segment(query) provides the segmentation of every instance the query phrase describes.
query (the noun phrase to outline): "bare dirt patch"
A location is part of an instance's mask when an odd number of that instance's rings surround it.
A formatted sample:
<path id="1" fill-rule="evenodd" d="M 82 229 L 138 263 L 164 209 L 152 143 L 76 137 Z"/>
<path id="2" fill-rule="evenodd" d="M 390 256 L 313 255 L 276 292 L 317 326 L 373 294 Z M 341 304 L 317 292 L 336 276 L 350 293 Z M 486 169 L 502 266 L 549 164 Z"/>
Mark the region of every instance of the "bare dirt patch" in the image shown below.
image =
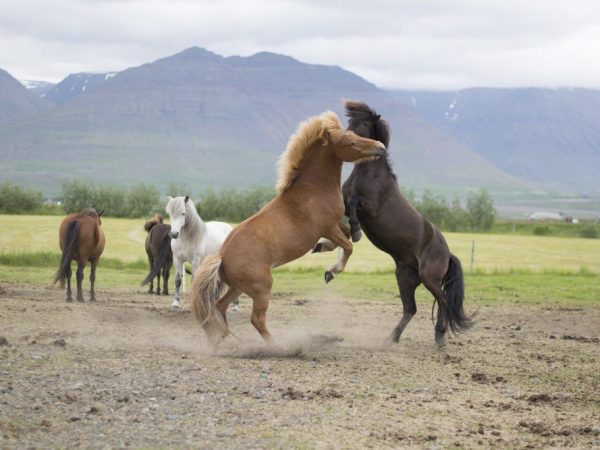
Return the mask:
<path id="1" fill-rule="evenodd" d="M 277 341 L 274 346 L 265 346 L 249 323 L 250 301 L 242 298 L 240 312 L 228 314 L 232 329 L 240 339 L 228 338 L 214 354 L 207 352 L 203 335 L 188 310 L 170 311 L 170 299 L 132 290 L 98 290 L 98 303 L 66 304 L 60 289 L 24 288 L 4 284 L 0 292 L 0 447 L 259 447 L 543 447 L 590 447 L 600 445 L 599 350 L 600 308 L 566 310 L 530 307 L 480 306 L 475 330 L 462 337 L 451 337 L 444 351 L 435 349 L 431 320 L 424 304 L 398 345 L 386 349 L 381 345 L 401 315 L 401 306 L 369 302 L 362 299 L 324 300 L 298 298 L 292 292 L 277 296 L 272 303 L 267 320 Z"/>

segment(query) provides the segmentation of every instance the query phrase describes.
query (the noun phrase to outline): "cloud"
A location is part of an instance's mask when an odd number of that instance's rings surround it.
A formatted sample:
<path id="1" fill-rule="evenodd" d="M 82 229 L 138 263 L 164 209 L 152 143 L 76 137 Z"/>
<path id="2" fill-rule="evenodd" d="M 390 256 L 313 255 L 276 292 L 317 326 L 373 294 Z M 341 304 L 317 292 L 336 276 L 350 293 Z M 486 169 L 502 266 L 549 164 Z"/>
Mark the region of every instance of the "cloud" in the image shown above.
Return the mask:
<path id="1" fill-rule="evenodd" d="M 600 47 L 600 3 L 594 1 L 520 0 L 488 1 L 460 0 L 384 1 L 321 1 L 227 0 L 223 1 L 147 0 L 112 1 L 108 0 L 0 0 L 0 51 L 2 67 L 18 78 L 58 81 L 71 72 L 120 70 L 164 57 L 192 46 L 200 46 L 224 55 L 246 55 L 265 50 L 288 54 L 304 62 L 338 65 L 353 71 L 380 86 L 393 88 L 454 89 L 472 86 L 575 86 L 600 87 L 600 63 L 596 61 Z"/>

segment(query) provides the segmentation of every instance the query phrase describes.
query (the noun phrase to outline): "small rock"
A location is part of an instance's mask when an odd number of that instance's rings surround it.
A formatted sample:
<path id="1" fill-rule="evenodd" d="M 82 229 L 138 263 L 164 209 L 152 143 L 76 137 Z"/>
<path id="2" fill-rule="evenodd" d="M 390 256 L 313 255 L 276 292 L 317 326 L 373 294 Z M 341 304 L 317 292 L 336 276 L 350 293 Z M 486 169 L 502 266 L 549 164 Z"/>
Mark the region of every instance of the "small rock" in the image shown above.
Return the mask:
<path id="1" fill-rule="evenodd" d="M 480 424 L 478 428 L 478 434 L 484 435 L 483 434 L 485 433 L 484 426 Z"/>
<path id="2" fill-rule="evenodd" d="M 0 346 L 8 346 L 9 344 L 7 338 L 4 336 L 0 336 Z"/>
<path id="3" fill-rule="evenodd" d="M 44 419 L 40 422 L 40 426 L 47 428 L 51 427 L 51 422 L 49 420 L 45 419 Z"/>
<path id="4" fill-rule="evenodd" d="M 486 383 L 488 380 L 487 376 L 483 373 L 475 372 L 474 374 L 473 372 L 471 377 L 473 381 L 476 381 L 482 383 Z"/>
<path id="5" fill-rule="evenodd" d="M 91 406 L 88 412 L 90 414 L 94 414 L 98 413 L 103 409 L 103 405 L 96 403 Z"/>
<path id="6" fill-rule="evenodd" d="M 53 343 L 55 346 L 62 347 L 64 348 L 66 345 L 66 343 L 64 339 L 58 339 L 53 342 Z"/>
<path id="7" fill-rule="evenodd" d="M 78 416 L 71 416 L 73 417 L 69 418 L 69 421 L 72 422 L 80 421 L 82 419 Z"/>

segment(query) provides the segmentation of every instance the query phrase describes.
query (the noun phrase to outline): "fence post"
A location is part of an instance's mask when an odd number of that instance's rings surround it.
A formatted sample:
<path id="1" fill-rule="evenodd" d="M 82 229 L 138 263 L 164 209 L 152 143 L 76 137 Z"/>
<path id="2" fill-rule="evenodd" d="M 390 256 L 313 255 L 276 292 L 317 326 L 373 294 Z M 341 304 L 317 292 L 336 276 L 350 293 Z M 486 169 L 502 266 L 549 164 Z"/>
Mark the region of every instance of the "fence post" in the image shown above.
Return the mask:
<path id="1" fill-rule="evenodd" d="M 470 273 L 473 274 L 474 264 L 474 256 L 475 246 L 475 242 L 476 241 L 472 240 L 471 254 L 470 263 Z"/>

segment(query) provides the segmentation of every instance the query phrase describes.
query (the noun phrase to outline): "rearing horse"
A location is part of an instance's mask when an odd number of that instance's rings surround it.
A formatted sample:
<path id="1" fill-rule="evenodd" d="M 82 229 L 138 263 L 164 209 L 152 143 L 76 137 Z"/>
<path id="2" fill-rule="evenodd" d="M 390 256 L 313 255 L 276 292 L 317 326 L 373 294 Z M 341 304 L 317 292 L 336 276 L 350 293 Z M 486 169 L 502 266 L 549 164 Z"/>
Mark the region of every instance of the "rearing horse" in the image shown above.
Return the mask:
<path id="1" fill-rule="evenodd" d="M 321 236 L 325 236 L 343 249 L 343 254 L 336 264 L 326 272 L 326 277 L 332 278 L 343 270 L 352 252 L 348 228 L 340 224 L 345 210 L 341 190 L 341 170 L 343 161 L 354 161 L 379 157 L 385 153 L 385 145 L 374 140 L 359 137 L 353 132 L 344 130 L 337 116 L 332 112 L 327 112 L 301 124 L 290 140 L 279 164 L 279 180 L 277 184 L 277 196 L 254 215 L 244 221 L 230 233 L 217 255 L 207 257 L 194 274 L 191 290 L 191 305 L 195 316 L 201 322 L 211 344 L 215 345 L 229 333 L 226 311 L 230 303 L 243 292 L 253 299 L 251 322 L 265 341 L 272 339 L 266 325 L 266 312 L 271 299 L 272 269 L 298 258 L 310 251 Z M 223 285 L 229 286 L 227 292 L 221 296 Z"/>
<path id="2" fill-rule="evenodd" d="M 448 328 L 454 332 L 464 331 L 471 327 L 473 321 L 463 311 L 464 288 L 462 268 L 459 259 L 450 252 L 444 237 L 438 228 L 423 217 L 406 199 L 400 192 L 387 156 L 378 160 L 356 165 L 343 186 L 343 195 L 354 241 L 360 239 L 360 227 L 365 232 L 368 238 L 376 247 L 390 255 L 396 264 L 396 277 L 403 305 L 403 316 L 389 338 L 389 343 L 398 342 L 403 331 L 417 310 L 414 294 L 417 287 L 422 283 L 433 295 L 438 305 L 438 311 L 435 329 L 435 341 L 440 348 L 445 344 L 445 335 Z M 379 140 L 388 148 L 390 137 L 389 125 L 364 103 L 348 101 L 345 106 L 349 120 L 348 129 L 361 136 Z"/>

